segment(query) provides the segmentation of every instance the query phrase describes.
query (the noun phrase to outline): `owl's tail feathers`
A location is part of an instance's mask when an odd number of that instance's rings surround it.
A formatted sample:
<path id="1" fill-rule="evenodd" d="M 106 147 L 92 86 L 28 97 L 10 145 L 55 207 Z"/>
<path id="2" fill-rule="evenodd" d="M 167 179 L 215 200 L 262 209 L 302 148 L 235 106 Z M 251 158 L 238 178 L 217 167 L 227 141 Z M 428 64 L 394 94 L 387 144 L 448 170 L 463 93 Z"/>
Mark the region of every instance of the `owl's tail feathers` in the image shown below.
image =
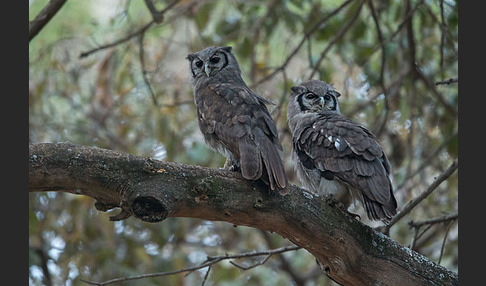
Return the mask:
<path id="1" fill-rule="evenodd" d="M 242 175 L 245 179 L 252 180 L 256 180 L 260 178 L 262 174 L 263 169 L 262 162 L 259 152 L 257 152 L 256 146 L 251 142 L 247 139 L 242 139 L 239 146 L 240 160 L 241 171 Z"/>
<path id="2" fill-rule="evenodd" d="M 364 196 L 364 202 L 368 217 L 373 220 L 382 220 L 386 224 L 396 215 L 397 211 L 397 204 L 396 200 L 392 194 L 389 201 L 385 204 L 380 203 L 376 201 L 370 199 Z"/>
<path id="3" fill-rule="evenodd" d="M 281 195 L 286 195 L 289 191 L 289 186 L 285 171 L 283 160 L 281 154 L 275 145 L 269 140 L 263 140 L 263 142 L 258 148 L 252 140 L 248 139 L 240 141 L 240 147 L 239 145 L 241 171 L 242 175 L 245 179 L 252 180 L 262 179 L 273 190 L 278 190 Z"/>
<path id="4" fill-rule="evenodd" d="M 281 152 L 275 144 L 269 140 L 264 140 L 261 153 L 265 169 L 268 176 L 269 185 L 272 190 L 277 190 L 282 195 L 286 195 L 290 191 L 288 180 L 285 172 L 285 168 Z"/>

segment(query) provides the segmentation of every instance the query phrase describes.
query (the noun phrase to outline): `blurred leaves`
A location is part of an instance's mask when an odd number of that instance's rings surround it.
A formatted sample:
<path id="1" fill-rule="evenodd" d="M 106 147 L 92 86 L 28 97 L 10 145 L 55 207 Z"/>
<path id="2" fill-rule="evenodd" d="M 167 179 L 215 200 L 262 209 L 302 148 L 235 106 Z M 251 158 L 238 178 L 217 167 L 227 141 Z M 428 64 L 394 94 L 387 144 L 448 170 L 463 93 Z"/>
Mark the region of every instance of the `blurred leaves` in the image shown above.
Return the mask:
<path id="1" fill-rule="evenodd" d="M 136 37 L 114 47 L 101 50 L 81 59 L 80 54 L 127 36 L 153 20 L 143 1 L 116 0 L 102 1 L 68 1 L 60 11 L 29 44 L 29 142 L 54 142 L 65 141 L 117 150 L 158 159 L 219 168 L 225 163 L 222 156 L 208 149 L 198 129 L 186 55 L 207 46 L 232 45 L 245 80 L 259 94 L 277 104 L 269 107 L 276 120 L 291 182 L 298 185 L 290 158 L 291 140 L 285 116 L 286 98 L 290 87 L 308 79 L 315 67 L 315 78 L 330 82 L 342 93 L 341 108 L 343 113 L 375 132 L 391 160 L 397 199 L 401 207 L 420 193 L 458 157 L 457 83 L 434 85 L 435 82 L 458 77 L 458 1 L 441 0 L 427 1 L 414 0 L 398 1 L 354 0 L 312 32 L 311 28 L 334 12 L 345 1 L 330 0 L 242 1 L 182 0 L 165 14 L 163 22 L 152 26 L 144 34 L 143 47 L 145 66 L 140 63 L 140 43 Z M 279 236 L 244 227 L 234 227 L 225 223 L 171 218 L 159 224 L 144 223 L 132 218 L 115 224 L 107 219 L 112 214 L 95 211 L 92 199 L 67 194 L 37 193 L 29 195 L 29 280 L 31 285 L 41 285 L 44 276 L 39 249 L 48 255 L 47 266 L 54 284 L 82 285 L 78 278 L 100 281 L 116 277 L 181 269 L 204 261 L 207 255 L 218 255 L 281 247 L 291 243 Z M 273 256 L 266 264 L 244 272 L 225 262 L 212 266 L 206 285 L 279 285 L 305 280 L 307 285 L 333 285 L 325 276 L 312 274 L 319 271 L 313 258 L 303 250 L 283 256 L 285 261 Z M 414 232 L 408 225 L 409 221 L 421 221 L 457 211 L 457 172 L 391 229 L 390 238 L 409 246 L 414 239 Z M 444 241 L 441 264 L 457 272 L 457 220 L 450 226 L 433 226 L 415 242 L 414 249 L 438 262 Z M 204 269 L 187 275 L 176 275 L 131 282 L 125 285 L 200 285 L 206 273 Z M 48 1 L 42 0 L 29 1 L 29 19 L 33 19 Z M 349 27 L 316 65 L 332 40 L 349 23 Z M 143 70 L 158 102 L 155 107 L 143 76 Z M 164 9 L 168 2 L 153 1 L 158 10 Z M 299 281 L 289 269 L 305 274 Z M 358 205 L 355 212 L 363 211 Z"/>

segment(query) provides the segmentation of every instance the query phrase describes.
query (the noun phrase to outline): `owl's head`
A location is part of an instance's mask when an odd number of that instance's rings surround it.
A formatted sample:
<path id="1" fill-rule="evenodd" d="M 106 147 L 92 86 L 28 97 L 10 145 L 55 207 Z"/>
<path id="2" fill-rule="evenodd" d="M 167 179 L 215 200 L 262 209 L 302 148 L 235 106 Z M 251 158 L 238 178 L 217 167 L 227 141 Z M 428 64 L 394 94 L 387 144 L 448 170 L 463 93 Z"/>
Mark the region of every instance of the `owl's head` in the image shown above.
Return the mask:
<path id="1" fill-rule="evenodd" d="M 340 95 L 340 93 L 334 90 L 333 86 L 326 83 L 327 82 L 316 80 L 311 80 L 300 84 L 302 85 L 290 87 L 292 92 L 289 97 L 288 112 L 289 116 L 292 117 L 300 113 L 336 113 L 340 114 L 339 104 L 337 99 Z"/>
<path id="2" fill-rule="evenodd" d="M 205 77 L 212 77 L 222 71 L 229 71 L 231 74 L 236 72 L 239 76 L 241 73 L 239 66 L 235 57 L 232 53 L 232 47 L 228 46 L 226 47 L 209 47 L 197 52 L 189 54 L 186 58 L 190 63 L 190 69 L 192 77 L 195 80 Z"/>

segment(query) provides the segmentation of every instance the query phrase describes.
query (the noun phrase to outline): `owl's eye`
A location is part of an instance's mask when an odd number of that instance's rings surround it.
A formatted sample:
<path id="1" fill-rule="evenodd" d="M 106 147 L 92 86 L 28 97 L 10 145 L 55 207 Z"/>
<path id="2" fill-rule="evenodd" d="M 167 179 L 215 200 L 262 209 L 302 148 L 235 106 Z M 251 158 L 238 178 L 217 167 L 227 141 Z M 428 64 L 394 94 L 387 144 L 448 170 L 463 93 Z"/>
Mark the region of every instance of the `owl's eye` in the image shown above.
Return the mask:
<path id="1" fill-rule="evenodd" d="M 197 61 L 196 61 L 195 65 L 197 66 L 195 67 L 201 68 L 203 65 L 203 61 L 199 60 Z"/>
<path id="2" fill-rule="evenodd" d="M 325 94 L 324 96 L 324 100 L 327 101 L 331 99 L 331 96 L 329 94 Z"/>
<path id="3" fill-rule="evenodd" d="M 221 59 L 217 56 L 213 56 L 215 57 L 210 58 L 210 62 L 214 64 L 218 63 L 220 60 Z"/>
<path id="4" fill-rule="evenodd" d="M 318 95 L 316 95 L 312 93 L 308 93 L 305 95 L 306 99 L 312 100 L 318 97 L 316 96 Z"/>

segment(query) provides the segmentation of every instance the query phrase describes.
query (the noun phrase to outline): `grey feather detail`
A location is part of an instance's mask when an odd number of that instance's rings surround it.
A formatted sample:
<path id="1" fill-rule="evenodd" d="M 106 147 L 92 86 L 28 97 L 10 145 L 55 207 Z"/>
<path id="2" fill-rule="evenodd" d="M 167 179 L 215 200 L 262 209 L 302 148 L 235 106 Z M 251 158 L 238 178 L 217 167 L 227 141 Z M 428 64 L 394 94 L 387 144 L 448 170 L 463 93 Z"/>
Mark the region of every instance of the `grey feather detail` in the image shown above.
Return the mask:
<path id="1" fill-rule="evenodd" d="M 247 136 L 240 140 L 239 148 L 240 158 L 241 171 L 242 175 L 245 179 L 251 180 L 255 180 L 261 177 L 262 173 L 262 164 L 261 153 L 256 148 L 255 144 Z"/>

